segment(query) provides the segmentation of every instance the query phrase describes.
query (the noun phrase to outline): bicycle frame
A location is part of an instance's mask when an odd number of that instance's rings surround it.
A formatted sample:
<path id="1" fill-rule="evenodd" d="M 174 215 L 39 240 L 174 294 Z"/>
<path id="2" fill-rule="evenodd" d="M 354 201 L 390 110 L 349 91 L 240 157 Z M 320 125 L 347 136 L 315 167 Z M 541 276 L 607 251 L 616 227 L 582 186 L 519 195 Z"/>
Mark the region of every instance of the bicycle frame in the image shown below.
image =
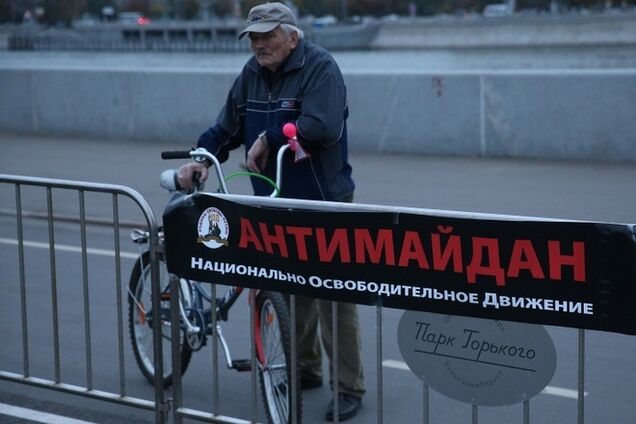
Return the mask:
<path id="1" fill-rule="evenodd" d="M 234 286 L 230 286 L 224 295 L 216 300 L 216 310 L 217 324 L 216 333 L 222 347 L 227 366 L 230 369 L 237 368 L 232 359 L 231 353 L 228 345 L 224 337 L 218 321 L 227 321 L 229 311 L 244 291 L 244 287 Z M 211 303 L 213 300 L 209 292 L 205 290 L 200 282 L 194 281 L 189 281 L 191 289 L 197 293 L 189 295 L 195 299 L 192 309 L 197 311 L 203 314 L 205 326 L 210 325 L 212 320 L 205 318 L 206 311 L 202 302 L 202 298 Z M 187 312 L 181 303 L 179 305 L 179 315 L 181 323 L 188 335 L 196 334 L 202 331 L 200 327 L 193 325 L 191 321 L 187 316 Z M 255 334 L 257 358 L 262 363 L 264 363 L 264 358 L 258 327 L 260 321 L 254 307 L 254 312 L 252 318 L 257 333 Z M 134 243 L 140 245 L 140 257 L 142 257 L 143 249 L 142 245 L 146 244 L 149 236 L 148 232 L 136 229 L 131 232 L 131 238 Z M 257 289 L 250 289 L 250 295 L 249 300 L 252 305 L 258 291 Z M 164 242 L 163 234 L 160 233 L 159 242 L 162 246 Z M 134 300 L 134 295 L 130 293 L 129 294 Z M 207 337 L 207 331 L 202 337 Z M 182 288 L 182 293 L 186 291 Z"/>
<path id="2" fill-rule="evenodd" d="M 251 348 L 250 359 L 233 359 L 229 346 L 224 336 L 220 322 L 228 320 L 229 311 L 246 288 L 231 285 L 220 298 L 216 293 L 216 283 L 209 291 L 204 283 L 169 274 L 166 287 L 162 284 L 159 307 L 147 309 L 144 304 L 148 305 L 148 294 L 145 283 L 149 258 L 143 245 L 149 242 L 149 233 L 135 229 L 131 234 L 132 241 L 140 247 L 140 254 L 131 274 L 129 285 L 129 322 L 135 359 L 144 377 L 151 382 L 157 379 L 153 365 L 148 358 L 152 353 L 151 348 L 147 347 L 147 324 L 161 319 L 161 327 L 170 331 L 164 337 L 171 345 L 172 366 L 161 377 L 165 386 L 173 384 L 177 391 L 181 386 L 181 378 L 189 366 L 193 352 L 197 351 L 207 344 L 208 336 L 212 336 L 212 348 L 214 352 L 222 351 L 228 369 L 252 372 L 252 397 L 256 399 L 256 385 L 254 375 L 259 374 L 268 421 L 275 422 L 291 420 L 296 423 L 301 421 L 302 412 L 298 372 L 298 361 L 294 359 L 293 340 L 294 326 L 290 319 L 289 305 L 283 294 L 273 291 L 248 288 L 249 317 Z M 232 173 L 227 179 L 216 157 L 203 148 L 189 151 L 162 152 L 162 159 L 183 159 L 190 158 L 199 163 L 210 163 L 214 168 L 220 187 L 219 192 L 229 194 L 225 181 L 241 174 L 264 179 L 274 187 L 270 197 L 278 197 L 283 170 L 282 158 L 289 148 L 299 154 L 299 145 L 294 135 L 288 144 L 278 150 L 276 160 L 276 183 L 264 175 L 247 172 Z M 172 192 L 181 189 L 174 170 L 162 173 L 160 186 Z M 169 201 L 169 205 L 183 200 L 187 193 L 180 191 Z M 160 249 L 157 260 L 165 264 L 165 249 Z M 158 240 L 160 246 L 165 245 L 165 236 L 160 228 Z M 195 184 L 195 191 L 202 191 L 202 184 Z M 174 398 L 175 405 L 181 405 L 181 399 Z M 215 391 L 218 392 L 218 383 L 215 379 Z M 175 412 L 175 419 L 178 423 L 179 414 Z M 256 403 L 252 411 L 256 415 Z"/>
<path id="3" fill-rule="evenodd" d="M 238 286 L 231 286 L 222 297 L 213 302 L 212 296 L 203 288 L 200 282 L 190 281 L 190 285 L 197 294 L 189 293 L 196 300 L 192 309 L 202 314 L 204 327 L 211 325 L 212 319 L 206 319 L 205 312 L 201 299 L 202 298 L 211 303 L 216 303 L 216 333 L 224 354 L 228 369 L 244 369 L 245 365 L 239 366 L 232 358 L 230 350 L 218 321 L 227 321 L 229 311 L 245 289 Z M 225 195 L 229 193 L 226 183 L 226 179 L 221 165 L 217 158 L 205 149 L 199 148 L 188 152 L 189 156 L 198 163 L 211 162 L 220 185 L 220 189 Z M 255 353 L 259 363 L 265 365 L 266 360 L 260 334 L 260 317 L 254 307 L 252 307 L 253 339 L 255 343 Z M 189 336 L 201 333 L 202 342 L 198 349 L 205 343 L 203 339 L 207 338 L 208 332 L 193 324 L 182 304 L 179 303 L 179 315 L 181 324 Z M 277 152 L 276 167 L 276 177 L 275 188 L 269 197 L 277 197 L 282 179 L 283 171 L 282 160 L 285 153 L 291 148 L 290 143 L 281 147 Z M 148 242 L 149 233 L 136 229 L 131 232 L 131 240 L 140 246 L 140 257 L 142 257 L 143 250 L 141 246 Z M 251 306 L 255 306 L 255 301 L 258 289 L 249 289 L 249 300 Z M 159 244 L 164 245 L 164 235 L 160 229 L 159 236 Z"/>

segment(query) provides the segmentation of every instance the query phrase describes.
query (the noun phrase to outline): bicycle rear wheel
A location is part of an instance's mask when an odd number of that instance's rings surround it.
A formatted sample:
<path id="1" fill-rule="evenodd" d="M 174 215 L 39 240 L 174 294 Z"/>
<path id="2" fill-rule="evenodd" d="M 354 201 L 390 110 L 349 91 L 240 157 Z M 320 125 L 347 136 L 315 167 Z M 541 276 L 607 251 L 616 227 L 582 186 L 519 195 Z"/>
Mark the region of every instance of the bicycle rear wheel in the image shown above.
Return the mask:
<path id="1" fill-rule="evenodd" d="M 260 340 L 256 342 L 262 344 L 264 359 L 264 363 L 259 363 L 259 373 L 263 397 L 268 420 L 271 424 L 283 424 L 292 423 L 292 402 L 296 401 L 296 422 L 301 424 L 302 410 L 302 399 L 299 379 L 295 381 L 296 387 L 297 399 L 292 398 L 291 358 L 290 325 L 290 319 L 288 306 L 283 294 L 267 291 L 261 291 L 256 300 L 259 325 Z M 299 365 L 296 360 L 297 371 Z"/>
<path id="2" fill-rule="evenodd" d="M 161 260 L 159 268 L 161 293 L 161 306 L 158 314 L 153 311 L 152 306 L 149 252 L 145 251 L 137 260 L 131 273 L 128 290 L 128 318 L 131 342 L 136 362 L 142 374 L 150 383 L 154 384 L 155 373 L 153 335 L 152 324 L 155 319 L 160 319 L 162 324 L 163 378 L 164 387 L 172 384 L 172 366 L 171 343 L 169 279 L 165 262 Z M 181 367 L 182 375 L 186 370 L 191 360 L 192 352 L 187 345 L 181 331 Z"/>

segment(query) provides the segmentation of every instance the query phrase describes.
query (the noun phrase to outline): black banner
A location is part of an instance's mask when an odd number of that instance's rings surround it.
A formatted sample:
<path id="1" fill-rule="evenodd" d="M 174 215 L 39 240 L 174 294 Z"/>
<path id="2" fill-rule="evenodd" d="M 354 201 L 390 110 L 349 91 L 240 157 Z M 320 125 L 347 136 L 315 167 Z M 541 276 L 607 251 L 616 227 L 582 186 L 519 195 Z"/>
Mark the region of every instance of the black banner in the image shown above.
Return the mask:
<path id="1" fill-rule="evenodd" d="M 553 221 L 472 219 L 399 212 L 370 212 L 365 208 L 343 212 L 311 211 L 311 201 L 300 210 L 284 207 L 248 206 L 211 195 L 190 196 L 164 214 L 167 262 L 170 272 L 194 280 L 259 288 L 346 302 L 459 315 L 636 334 L 636 244 L 631 225 Z"/>

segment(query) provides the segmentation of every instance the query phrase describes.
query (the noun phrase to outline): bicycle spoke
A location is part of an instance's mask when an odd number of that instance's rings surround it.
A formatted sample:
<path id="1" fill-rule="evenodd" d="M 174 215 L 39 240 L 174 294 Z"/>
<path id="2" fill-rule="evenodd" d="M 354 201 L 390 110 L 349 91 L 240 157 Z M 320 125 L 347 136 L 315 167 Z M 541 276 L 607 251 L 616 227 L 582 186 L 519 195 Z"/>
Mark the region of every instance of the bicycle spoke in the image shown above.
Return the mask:
<path id="1" fill-rule="evenodd" d="M 263 395 L 269 422 L 286 424 L 290 422 L 292 401 L 296 402 L 296 412 L 300 418 L 302 404 L 300 398 L 292 399 L 292 383 L 290 379 L 289 360 L 289 337 L 290 325 L 285 299 L 278 293 L 264 292 L 261 296 L 259 305 L 260 325 L 260 333 L 264 356 L 264 363 L 260 369 Z"/>
<path id="2" fill-rule="evenodd" d="M 282 349 L 282 342 L 280 333 L 277 326 L 276 321 L 278 318 L 272 310 L 267 313 L 273 313 L 275 318 L 272 322 L 267 325 L 264 339 L 266 340 L 267 344 L 265 348 L 267 356 L 267 362 L 268 366 L 273 359 L 282 357 L 284 363 L 284 353 Z"/>
<path id="3" fill-rule="evenodd" d="M 281 421 L 282 422 L 287 422 L 289 408 L 288 387 L 286 376 L 286 374 L 283 374 L 283 378 L 276 378 L 274 374 L 268 371 L 263 376 L 267 381 L 267 385 L 273 396 L 273 400 L 277 406 L 271 412 L 276 414 Z"/>

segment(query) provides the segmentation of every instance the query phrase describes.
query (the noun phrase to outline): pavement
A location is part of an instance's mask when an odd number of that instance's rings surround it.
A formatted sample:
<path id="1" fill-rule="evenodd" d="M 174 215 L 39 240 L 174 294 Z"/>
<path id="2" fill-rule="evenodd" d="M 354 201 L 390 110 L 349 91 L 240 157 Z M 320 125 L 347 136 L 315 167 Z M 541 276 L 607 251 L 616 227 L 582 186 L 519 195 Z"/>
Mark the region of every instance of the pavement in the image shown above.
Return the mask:
<path id="1" fill-rule="evenodd" d="M 413 155 L 352 151 L 350 157 L 356 183 L 355 202 L 382 205 L 409 206 L 423 208 L 581 220 L 628 223 L 636 222 L 636 198 L 631 194 L 636 176 L 636 163 L 560 161 L 508 158 Z M 104 140 L 56 136 L 52 137 L 31 136 L 0 132 L 1 155 L 0 160 L 0 172 L 25 175 L 128 185 L 142 194 L 158 214 L 162 211 L 167 196 L 158 184 L 158 176 L 164 169 L 179 166 L 183 161 L 162 161 L 158 153 L 163 150 L 189 149 L 195 142 L 189 145 L 129 140 Z M 238 169 L 243 155 L 242 151 L 236 150 L 224 168 L 227 173 Z M 238 180 L 229 190 L 238 193 L 249 194 L 249 182 Z"/>

